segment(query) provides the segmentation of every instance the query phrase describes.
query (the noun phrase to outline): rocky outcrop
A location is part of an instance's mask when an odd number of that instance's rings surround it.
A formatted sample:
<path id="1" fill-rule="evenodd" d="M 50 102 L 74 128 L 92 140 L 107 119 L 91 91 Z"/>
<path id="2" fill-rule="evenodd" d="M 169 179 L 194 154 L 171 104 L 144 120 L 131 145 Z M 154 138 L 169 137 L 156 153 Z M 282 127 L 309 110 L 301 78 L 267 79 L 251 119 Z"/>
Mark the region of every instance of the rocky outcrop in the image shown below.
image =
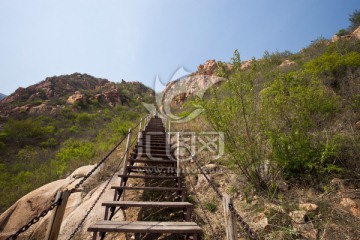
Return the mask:
<path id="1" fill-rule="evenodd" d="M 112 90 L 104 92 L 104 98 L 107 103 L 108 101 L 108 104 L 112 107 L 116 105 L 117 103 L 121 102 L 120 100 L 120 96 L 118 90 L 116 89 L 112 89 Z"/>
<path id="2" fill-rule="evenodd" d="M 196 94 L 200 92 L 204 92 L 210 87 L 219 83 L 225 79 L 218 77 L 214 75 L 194 75 L 185 78 L 181 80 L 174 81 L 168 84 L 163 92 L 163 97 L 162 102 L 166 104 L 169 103 L 172 107 L 177 105 L 181 105 L 189 96 Z"/>
<path id="3" fill-rule="evenodd" d="M 360 39 L 360 27 L 359 27 L 352 32 L 352 33 L 342 36 L 336 35 L 336 34 L 331 38 L 331 42 L 335 42 L 343 40 L 352 39 L 350 38 Z"/>
<path id="4" fill-rule="evenodd" d="M 283 61 L 279 66 L 279 68 L 284 68 L 292 66 L 297 66 L 297 63 L 293 61 L 287 60 Z"/>
<path id="5" fill-rule="evenodd" d="M 200 92 L 203 93 L 210 87 L 214 85 L 218 84 L 226 78 L 219 77 L 217 72 L 220 64 L 213 59 L 209 59 L 204 64 L 200 64 L 197 68 L 197 71 L 187 77 L 173 81 L 167 84 L 166 88 L 162 93 L 162 101 L 163 105 L 169 103 L 171 107 L 177 106 L 182 104 L 188 97 L 196 94 Z M 249 60 L 241 62 L 241 69 L 244 70 L 250 69 L 254 60 Z M 223 63 L 222 61 L 221 65 L 222 69 L 226 72 L 232 71 L 233 65 L 229 63 Z"/>
<path id="6" fill-rule="evenodd" d="M 356 38 L 359 39 L 360 39 L 360 27 L 359 27 L 353 31 L 351 35 Z"/>
<path id="7" fill-rule="evenodd" d="M 218 63 L 213 59 L 205 61 L 205 64 L 201 64 L 197 67 L 197 71 L 193 74 L 196 75 L 205 75 L 209 76 L 213 75 L 217 75 L 217 70 L 219 67 Z M 223 70 L 227 71 L 231 71 L 233 67 L 233 65 L 229 63 L 222 63 L 222 65 L 225 69 Z M 244 63 L 247 61 L 243 62 Z"/>
<path id="8" fill-rule="evenodd" d="M 78 91 L 77 91 L 67 99 L 67 103 L 70 104 L 78 103 L 86 101 L 85 100 L 84 95 L 83 95 Z"/>
<path id="9" fill-rule="evenodd" d="M 253 61 L 251 60 L 245 60 L 247 61 L 243 61 L 241 64 L 241 69 L 243 70 L 250 69 L 252 65 Z"/>
<path id="10" fill-rule="evenodd" d="M 342 198 L 340 202 L 340 206 L 341 204 L 344 208 L 349 209 L 352 214 L 357 217 L 360 218 L 360 208 L 359 210 L 358 205 L 353 199 L 347 198 Z"/>
<path id="11" fill-rule="evenodd" d="M 207 60 L 204 65 L 200 64 L 197 69 L 197 74 L 200 75 L 214 75 L 214 72 L 217 68 L 218 67 L 216 61 L 213 59 L 209 60 Z"/>

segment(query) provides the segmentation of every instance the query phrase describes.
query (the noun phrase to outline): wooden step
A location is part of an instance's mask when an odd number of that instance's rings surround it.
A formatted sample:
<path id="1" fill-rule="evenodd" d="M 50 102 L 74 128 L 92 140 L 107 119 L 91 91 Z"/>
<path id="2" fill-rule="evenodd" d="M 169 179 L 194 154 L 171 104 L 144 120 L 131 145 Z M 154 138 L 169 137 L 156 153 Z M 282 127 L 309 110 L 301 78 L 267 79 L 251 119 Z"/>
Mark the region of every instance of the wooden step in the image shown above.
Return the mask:
<path id="1" fill-rule="evenodd" d="M 143 133 L 141 136 L 141 138 L 145 138 L 146 140 L 146 138 L 157 139 L 165 139 L 167 138 L 167 134 L 164 134 L 166 133 L 159 135 L 161 134 L 157 134 Z"/>
<path id="2" fill-rule="evenodd" d="M 144 190 L 161 191 L 185 191 L 186 189 L 187 188 L 169 187 L 147 187 L 141 186 L 137 187 L 119 186 L 111 186 L 111 189 L 122 190 Z"/>
<path id="3" fill-rule="evenodd" d="M 90 232 L 94 232 L 95 240 L 97 232 L 112 232 L 135 233 L 171 233 L 190 234 L 194 234 L 194 239 L 197 239 L 197 234 L 200 234 L 202 231 L 200 227 L 194 222 L 163 222 L 141 221 L 99 221 L 89 227 L 88 230 Z"/>
<path id="4" fill-rule="evenodd" d="M 149 179 L 179 179 L 180 177 L 180 179 L 183 177 L 173 176 L 169 176 L 153 175 L 127 175 L 119 174 L 118 177 L 125 178 L 132 178 Z"/>
<path id="5" fill-rule="evenodd" d="M 164 148 L 160 149 L 157 149 L 153 147 L 149 148 L 145 148 L 141 147 L 140 148 L 136 148 L 132 151 L 138 153 L 148 153 L 146 152 L 161 154 L 165 154 L 173 152 L 169 149 Z"/>
<path id="6" fill-rule="evenodd" d="M 104 220 L 108 220 L 109 214 L 109 210 L 115 211 L 114 210 L 118 207 L 125 209 L 130 207 L 145 208 L 182 208 L 185 221 L 191 221 L 191 213 L 193 206 L 194 205 L 188 202 L 161 202 L 139 201 L 108 201 L 102 203 L 102 206 L 105 206 L 105 216 Z"/>
<path id="7" fill-rule="evenodd" d="M 176 168 L 172 167 L 154 166 L 127 166 L 128 171 L 151 173 L 155 172 L 156 173 L 176 173 Z"/>
<path id="8" fill-rule="evenodd" d="M 191 207 L 194 205 L 188 202 L 158 202 L 138 201 L 108 201 L 102 203 L 102 206 L 111 207 L 169 207 L 176 208 Z"/>
<path id="9" fill-rule="evenodd" d="M 135 162 L 133 163 L 138 163 L 155 164 L 174 164 L 178 163 L 176 161 L 168 160 L 156 160 L 140 159 L 132 159 L 129 161 Z"/>
<path id="10" fill-rule="evenodd" d="M 145 129 L 147 130 L 141 132 L 143 133 L 142 135 L 160 136 L 165 136 L 167 135 L 165 131 L 164 132 L 164 128 L 163 131 L 159 131 L 158 129 Z"/>
<path id="11" fill-rule="evenodd" d="M 157 147 L 165 148 L 170 145 L 167 143 L 154 143 L 144 142 L 146 143 L 140 142 L 140 143 L 136 145 L 136 147 L 140 147 L 147 148 L 152 147 L 150 148 Z"/>
<path id="12" fill-rule="evenodd" d="M 151 139 L 145 138 L 140 138 L 140 142 L 143 143 L 167 143 L 167 140 L 165 139 L 157 139 L 149 138 Z"/>
<path id="13" fill-rule="evenodd" d="M 153 153 L 149 154 L 145 153 L 134 153 L 134 152 L 129 155 L 131 156 L 137 156 L 138 158 L 143 157 L 148 157 L 161 158 L 165 158 L 169 159 L 167 158 L 171 157 L 171 155 L 158 153 Z"/>

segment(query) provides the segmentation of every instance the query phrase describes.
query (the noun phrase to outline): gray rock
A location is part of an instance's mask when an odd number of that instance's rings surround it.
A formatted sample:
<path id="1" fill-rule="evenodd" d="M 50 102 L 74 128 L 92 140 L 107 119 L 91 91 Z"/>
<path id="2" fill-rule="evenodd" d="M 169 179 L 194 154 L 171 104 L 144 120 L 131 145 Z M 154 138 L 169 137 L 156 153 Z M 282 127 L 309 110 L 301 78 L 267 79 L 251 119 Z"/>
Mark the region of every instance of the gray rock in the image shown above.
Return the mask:
<path id="1" fill-rule="evenodd" d="M 296 210 L 298 211 L 293 211 L 289 213 L 290 218 L 291 216 L 292 221 L 296 223 L 301 224 L 305 223 L 305 219 L 307 212 L 303 210 Z"/>

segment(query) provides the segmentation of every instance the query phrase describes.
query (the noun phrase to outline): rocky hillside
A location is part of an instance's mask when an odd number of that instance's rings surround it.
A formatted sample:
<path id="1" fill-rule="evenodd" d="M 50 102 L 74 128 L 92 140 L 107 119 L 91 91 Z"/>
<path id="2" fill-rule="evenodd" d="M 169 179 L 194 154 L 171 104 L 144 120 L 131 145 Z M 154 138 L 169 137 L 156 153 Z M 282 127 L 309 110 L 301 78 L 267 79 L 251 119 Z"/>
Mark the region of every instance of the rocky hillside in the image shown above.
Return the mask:
<path id="1" fill-rule="evenodd" d="M 90 104 L 108 105 L 111 107 L 118 105 L 128 105 L 131 100 L 140 101 L 144 98 L 154 96 L 153 90 L 138 82 L 127 82 L 123 80 L 117 84 L 106 79 L 96 78 L 87 74 L 73 73 L 75 74 L 49 77 L 37 84 L 24 88 L 20 87 L 12 94 L 0 101 L 0 115 L 3 117 L 14 115 L 21 113 L 36 114 L 48 114 L 52 115 L 58 113 L 67 105 L 74 105 L 83 106 Z M 132 93 L 129 95 L 129 90 Z"/>
<path id="2" fill-rule="evenodd" d="M 214 59 L 210 59 L 201 64 L 197 67 L 197 71 L 182 79 L 176 80 L 171 82 L 167 84 L 166 88 L 162 91 L 162 102 L 164 105 L 168 104 L 172 107 L 180 106 L 187 99 L 192 96 L 197 95 L 202 96 L 207 89 L 212 86 L 220 84 L 232 71 L 233 67 L 232 63 L 217 61 Z M 356 39 L 360 39 L 360 27 L 352 32 L 343 36 L 339 36 L 335 34 L 330 40 L 325 40 L 328 45 L 332 43 L 338 42 L 344 40 Z M 281 68 L 285 68 L 291 66 L 297 63 L 286 59 L 278 66 Z M 251 68 L 252 60 L 246 60 L 241 62 L 241 69 L 244 70 Z"/>
<path id="3" fill-rule="evenodd" d="M 40 186 L 68 175 L 77 167 L 97 161 L 99 157 L 115 144 L 119 139 L 139 117 L 147 114 L 142 102 L 154 102 L 154 91 L 139 82 L 127 82 L 123 80 L 117 84 L 106 79 L 98 78 L 86 74 L 74 73 L 75 74 L 50 77 L 32 86 L 17 89 L 13 94 L 0 101 L 0 212 L 2 212 L 22 196 Z M 12 186 L 17 186 L 16 191 Z"/>

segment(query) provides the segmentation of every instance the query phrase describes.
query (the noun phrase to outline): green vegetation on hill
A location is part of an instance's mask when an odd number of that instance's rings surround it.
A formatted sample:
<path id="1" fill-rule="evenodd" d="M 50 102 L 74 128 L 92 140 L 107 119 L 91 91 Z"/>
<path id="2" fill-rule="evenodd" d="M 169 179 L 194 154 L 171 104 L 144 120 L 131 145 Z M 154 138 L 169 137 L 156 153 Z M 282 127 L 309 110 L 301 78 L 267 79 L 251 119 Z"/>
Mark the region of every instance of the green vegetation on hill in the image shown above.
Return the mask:
<path id="1" fill-rule="evenodd" d="M 203 100 L 196 100 L 196 104 L 201 104 L 205 110 L 205 116 L 215 130 L 225 132 L 225 147 L 229 157 L 226 164 L 240 170 L 257 190 L 273 190 L 277 181 L 282 178 L 291 179 L 300 184 L 316 184 L 327 181 L 331 177 L 340 176 L 353 179 L 360 179 L 360 139 L 359 135 L 360 105 L 360 41 L 354 38 L 332 43 L 324 39 L 320 38 L 299 53 L 294 54 L 287 52 L 265 53 L 262 59 L 252 61 L 251 67 L 247 69 L 241 69 L 240 55 L 236 50 L 232 59 L 233 68 L 231 72 L 223 72 L 219 67 L 219 74 L 228 79 L 218 87 L 212 89 Z M 280 66 L 286 59 L 289 64 Z"/>
<path id="2" fill-rule="evenodd" d="M 60 113 L 52 114 L 45 112 L 41 114 L 30 114 L 26 112 L 21 112 L 14 114 L 4 122 L 0 131 L 0 213 L 5 210 L 18 199 L 27 193 L 49 182 L 65 177 L 77 168 L 84 165 L 97 163 L 107 154 L 135 122 L 147 113 L 140 101 L 154 102 L 153 97 L 148 94 L 150 89 L 139 83 L 129 83 L 123 82 L 116 84 L 121 97 L 125 99 L 123 106 L 120 102 L 112 108 L 106 103 L 102 103 L 95 101 L 89 101 L 62 106 Z M 62 99 L 66 98 L 65 95 L 49 100 L 54 105 Z M 94 95 L 93 91 L 82 89 L 82 94 Z M 27 105 L 30 100 L 26 100 Z"/>

